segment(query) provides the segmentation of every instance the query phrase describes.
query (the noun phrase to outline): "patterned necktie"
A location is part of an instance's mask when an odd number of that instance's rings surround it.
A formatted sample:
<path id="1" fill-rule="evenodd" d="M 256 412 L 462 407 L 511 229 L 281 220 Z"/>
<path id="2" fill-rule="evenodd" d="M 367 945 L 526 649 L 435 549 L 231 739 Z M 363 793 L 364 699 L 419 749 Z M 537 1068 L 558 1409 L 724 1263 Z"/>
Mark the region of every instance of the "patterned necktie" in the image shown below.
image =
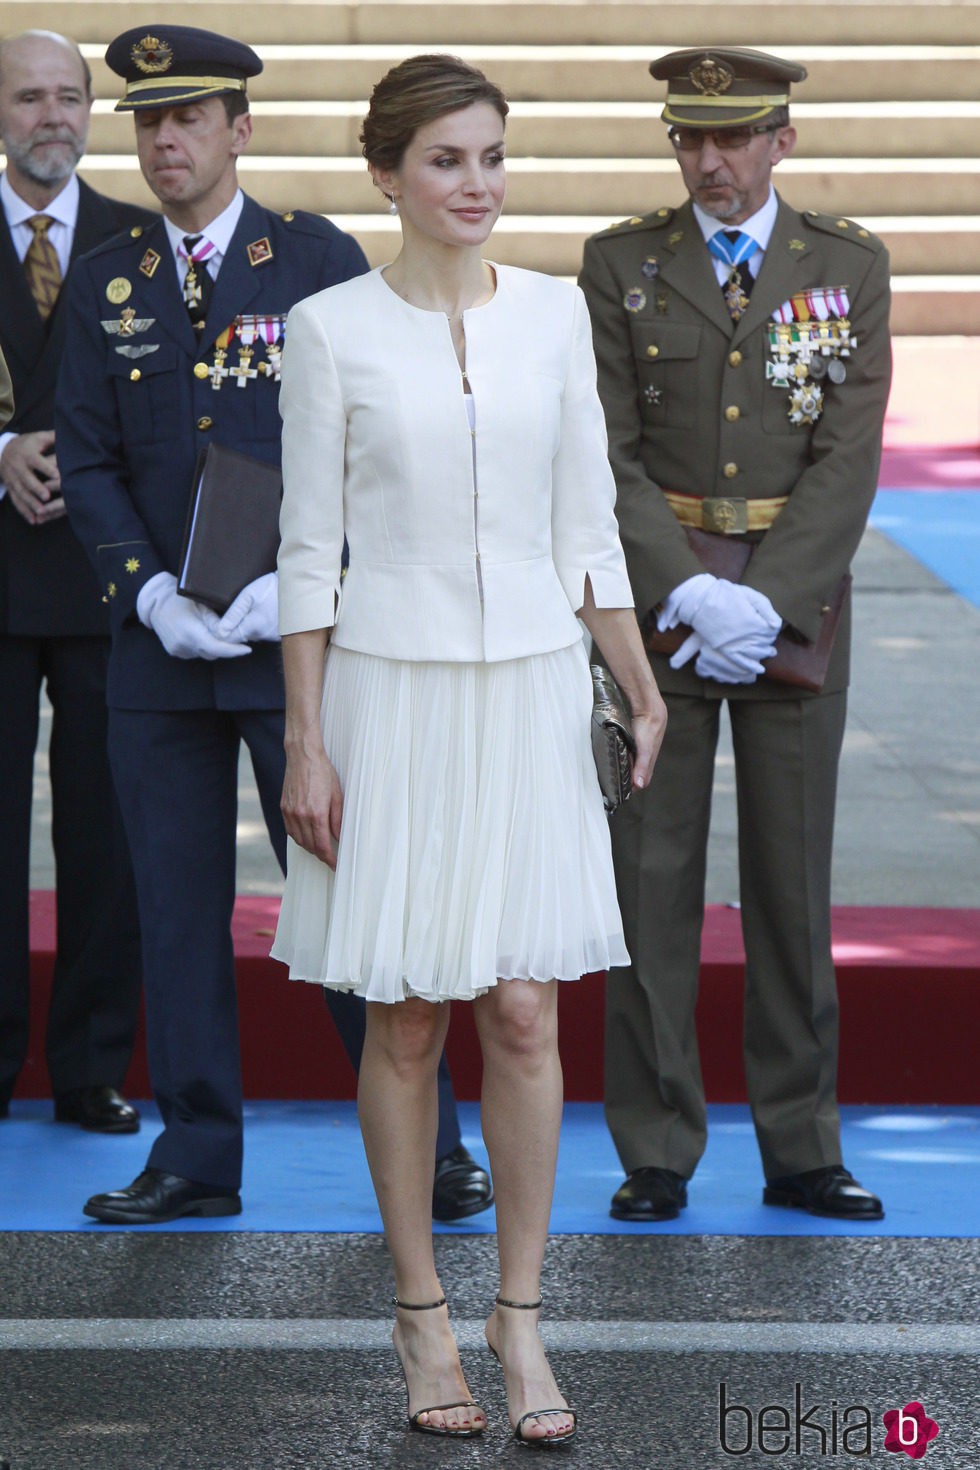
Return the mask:
<path id="1" fill-rule="evenodd" d="M 216 247 L 202 235 L 184 237 L 178 252 L 187 263 L 187 271 L 183 286 L 183 296 L 192 324 L 196 330 L 203 330 L 214 282 L 204 263 L 216 252 Z"/>
<path id="2" fill-rule="evenodd" d="M 729 267 L 729 276 L 722 289 L 728 311 L 733 321 L 738 322 L 748 306 L 753 283 L 753 278 L 746 263 L 759 247 L 752 236 L 740 231 L 718 231 L 708 241 L 709 253 Z"/>
<path id="3" fill-rule="evenodd" d="M 51 216 L 35 215 L 27 221 L 34 233 L 23 263 L 30 290 L 42 320 L 46 321 L 54 308 L 62 281 L 61 271 L 56 251 L 48 236 L 49 227 L 54 222 Z"/>

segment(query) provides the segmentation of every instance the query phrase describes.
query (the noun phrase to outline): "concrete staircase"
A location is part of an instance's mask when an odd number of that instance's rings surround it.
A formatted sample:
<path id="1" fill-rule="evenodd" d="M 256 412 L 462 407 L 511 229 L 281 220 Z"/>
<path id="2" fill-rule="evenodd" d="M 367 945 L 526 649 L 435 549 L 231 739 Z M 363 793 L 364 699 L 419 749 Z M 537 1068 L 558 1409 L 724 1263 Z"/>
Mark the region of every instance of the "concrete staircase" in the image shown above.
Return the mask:
<path id="1" fill-rule="evenodd" d="M 97 187 L 117 196 L 152 203 L 134 161 L 130 121 L 111 112 L 120 85 L 101 60 L 108 39 L 130 25 L 184 22 L 233 34 L 254 44 L 267 64 L 251 88 L 256 131 L 241 170 L 244 187 L 273 208 L 322 211 L 359 238 L 373 265 L 388 259 L 396 248 L 398 225 L 382 211 L 360 155 L 357 134 L 371 87 L 390 65 L 421 50 L 452 50 L 486 69 L 511 99 L 507 208 L 494 237 L 494 258 L 566 276 L 577 273 L 584 237 L 617 218 L 680 202 L 684 194 L 659 116 L 664 88 L 647 75 L 648 60 L 663 50 L 700 43 L 749 44 L 800 60 L 810 71 L 792 107 L 800 138 L 795 156 L 779 167 L 777 183 L 794 205 L 858 218 L 886 240 L 891 252 L 895 293 L 893 325 L 899 335 L 980 334 L 980 3 L 946 4 L 941 0 L 835 4 L 731 3 L 722 8 L 703 0 L 480 1 L 388 0 L 333 3 L 287 0 L 275 6 L 210 0 L 156 7 L 111 0 L 0 0 L 0 34 L 35 25 L 62 31 L 78 40 L 93 69 L 98 100 L 83 174 Z"/>

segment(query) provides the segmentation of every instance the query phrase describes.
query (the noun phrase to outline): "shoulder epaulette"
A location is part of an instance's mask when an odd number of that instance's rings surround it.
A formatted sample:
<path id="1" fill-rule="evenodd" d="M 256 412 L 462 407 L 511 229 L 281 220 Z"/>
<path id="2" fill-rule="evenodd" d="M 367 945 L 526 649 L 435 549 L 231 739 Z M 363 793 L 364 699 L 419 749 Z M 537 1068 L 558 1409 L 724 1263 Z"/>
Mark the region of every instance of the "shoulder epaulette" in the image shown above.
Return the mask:
<path id="1" fill-rule="evenodd" d="M 615 222 L 596 234 L 595 238 L 606 238 L 613 235 L 629 234 L 633 231 L 641 229 L 662 228 L 671 221 L 676 211 L 672 208 L 662 207 L 643 216 L 633 216 L 621 221 Z"/>
<path id="2" fill-rule="evenodd" d="M 132 248 L 135 242 L 139 241 L 146 232 L 148 226 L 141 224 L 135 224 L 128 228 L 123 228 L 121 232 L 111 236 L 106 240 L 93 247 L 87 252 L 90 256 L 95 257 Z"/>
<path id="3" fill-rule="evenodd" d="M 841 216 L 826 214 L 813 210 L 804 211 L 803 218 L 808 225 L 825 233 L 841 238 L 849 239 L 869 249 L 877 251 L 884 248 L 883 243 L 880 239 L 860 223 Z"/>
<path id="4" fill-rule="evenodd" d="M 292 232 L 309 234 L 321 238 L 331 233 L 336 227 L 322 215 L 303 210 L 288 210 L 281 213 L 279 217 L 282 222 Z"/>

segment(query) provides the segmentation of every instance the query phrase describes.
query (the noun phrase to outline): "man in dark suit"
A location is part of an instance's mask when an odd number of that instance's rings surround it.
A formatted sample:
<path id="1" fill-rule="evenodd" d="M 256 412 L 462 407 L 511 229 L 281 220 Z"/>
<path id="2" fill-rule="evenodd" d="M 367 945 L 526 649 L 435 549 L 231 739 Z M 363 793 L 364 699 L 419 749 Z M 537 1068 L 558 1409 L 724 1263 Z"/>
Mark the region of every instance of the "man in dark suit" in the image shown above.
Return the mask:
<path id="1" fill-rule="evenodd" d="M 105 695 L 109 619 L 92 569 L 65 516 L 54 433 L 54 397 L 57 366 L 64 351 L 65 317 L 61 280 L 76 257 L 121 231 L 153 217 L 144 210 L 100 196 L 75 176 L 85 148 L 92 99 L 89 70 L 74 43 L 48 32 L 27 32 L 0 42 L 0 133 L 6 154 L 6 170 L 0 179 L 0 344 L 15 386 L 16 413 L 0 441 L 0 674 L 4 711 L 0 732 L 0 936 L 0 1117 L 4 1114 L 27 1053 L 29 1025 L 29 887 L 31 807 L 41 688 L 45 683 L 53 711 L 49 758 L 57 896 L 57 947 L 45 1048 L 57 1119 L 104 1132 L 131 1132 L 139 1127 L 138 1114 L 119 1092 L 130 1059 L 139 1002 L 139 944 L 132 878 L 108 766 Z"/>
<path id="2" fill-rule="evenodd" d="M 668 84 L 666 120 L 690 201 L 624 223 L 587 241 L 581 284 L 589 302 L 617 491 L 617 512 L 639 616 L 663 634 L 684 624 L 688 636 L 673 655 L 651 654 L 670 720 L 653 781 L 615 816 L 611 833 L 631 967 L 610 973 L 607 995 L 606 1116 L 628 1178 L 611 1200 L 614 1217 L 652 1221 L 676 1217 L 706 1143 L 705 1105 L 694 1023 L 712 780 L 722 701 L 729 705 L 738 792 L 741 919 L 746 952 L 745 1058 L 747 1087 L 766 1181 L 762 1201 L 838 1218 L 879 1220 L 882 1203 L 843 1168 L 836 1091 L 838 1008 L 830 944 L 830 870 L 837 768 L 845 720 L 850 628 L 844 610 L 823 687 L 807 691 L 765 676 L 777 636 L 815 642 L 863 531 L 875 489 L 890 371 L 888 259 L 881 242 L 852 221 L 791 209 L 772 189 L 771 172 L 795 145 L 788 109 L 790 84 L 807 74 L 796 63 L 738 48 L 698 49 L 665 55 L 649 69 Z M 705 533 L 712 550 L 753 552 L 743 577 L 708 573 L 686 531 Z"/>
<path id="3" fill-rule="evenodd" d="M 234 899 L 237 767 L 240 741 L 247 743 L 273 847 L 284 866 L 285 834 L 279 807 L 284 769 L 282 691 L 275 572 L 247 585 L 222 618 L 177 591 L 176 577 L 197 454 L 209 444 L 222 444 L 277 465 L 280 459 L 279 366 L 286 314 L 295 301 L 367 269 L 357 243 L 319 215 L 269 212 L 240 191 L 236 165 L 252 133 L 245 84 L 263 65 L 248 46 L 193 27 L 143 26 L 119 36 L 108 48 L 106 62 L 128 82 L 120 109 L 133 111 L 140 165 L 165 214 L 154 226 L 95 251 L 80 263 L 69 289 L 67 342 L 58 395 L 58 434 L 66 499 L 73 524 L 98 568 L 113 627 L 108 685 L 111 759 L 133 855 L 142 927 L 149 1063 L 165 1130 L 152 1145 L 147 1168 L 129 1187 L 90 1199 L 85 1213 L 109 1223 L 154 1223 L 187 1215 L 229 1215 L 241 1210 L 242 1100 L 230 918 Z M 434 1212 L 448 1219 L 485 1209 L 493 1199 L 489 1179 L 462 1147 L 447 1073 L 444 1068 Z M 327 1001 L 355 1066 L 363 1037 L 363 1003 L 328 990 Z"/>

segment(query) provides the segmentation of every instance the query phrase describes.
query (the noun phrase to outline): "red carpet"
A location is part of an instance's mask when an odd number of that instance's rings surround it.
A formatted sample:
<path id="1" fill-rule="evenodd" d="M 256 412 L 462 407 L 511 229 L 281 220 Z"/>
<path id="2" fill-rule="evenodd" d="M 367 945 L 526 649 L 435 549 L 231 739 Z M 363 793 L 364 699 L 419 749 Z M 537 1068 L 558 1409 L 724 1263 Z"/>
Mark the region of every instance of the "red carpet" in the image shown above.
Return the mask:
<path id="1" fill-rule="evenodd" d="M 893 342 L 894 374 L 884 433 L 884 450 L 878 485 L 890 489 L 980 489 L 980 339 L 960 338 L 898 338 Z"/>
<path id="2" fill-rule="evenodd" d="M 980 910 L 846 907 L 834 910 L 834 944 L 842 1012 L 839 1096 L 842 1103 L 970 1105 L 980 1103 L 980 1071 L 976 1066 L 975 1040 L 980 1022 Z M 240 897 L 234 919 L 246 1095 L 258 1098 L 353 1097 L 353 1075 L 334 1032 L 317 987 L 287 982 L 284 969 L 267 956 L 279 900 Z M 699 1024 L 706 1089 L 711 1102 L 744 1101 L 741 1055 L 743 955 L 737 910 L 709 908 L 703 940 Z M 594 975 L 560 990 L 561 1044 L 568 1101 L 597 1101 L 602 1093 L 603 979 Z M 16 1095 L 45 1096 L 48 1090 L 43 1055 L 43 1028 L 53 960 L 54 898 L 50 891 L 32 894 L 33 1005 L 31 1054 Z M 479 1055 L 469 1008 L 456 1006 L 448 1048 L 459 1098 L 474 1099 L 479 1091 Z M 137 1098 L 150 1095 L 141 1040 L 127 1082 L 127 1092 Z"/>

